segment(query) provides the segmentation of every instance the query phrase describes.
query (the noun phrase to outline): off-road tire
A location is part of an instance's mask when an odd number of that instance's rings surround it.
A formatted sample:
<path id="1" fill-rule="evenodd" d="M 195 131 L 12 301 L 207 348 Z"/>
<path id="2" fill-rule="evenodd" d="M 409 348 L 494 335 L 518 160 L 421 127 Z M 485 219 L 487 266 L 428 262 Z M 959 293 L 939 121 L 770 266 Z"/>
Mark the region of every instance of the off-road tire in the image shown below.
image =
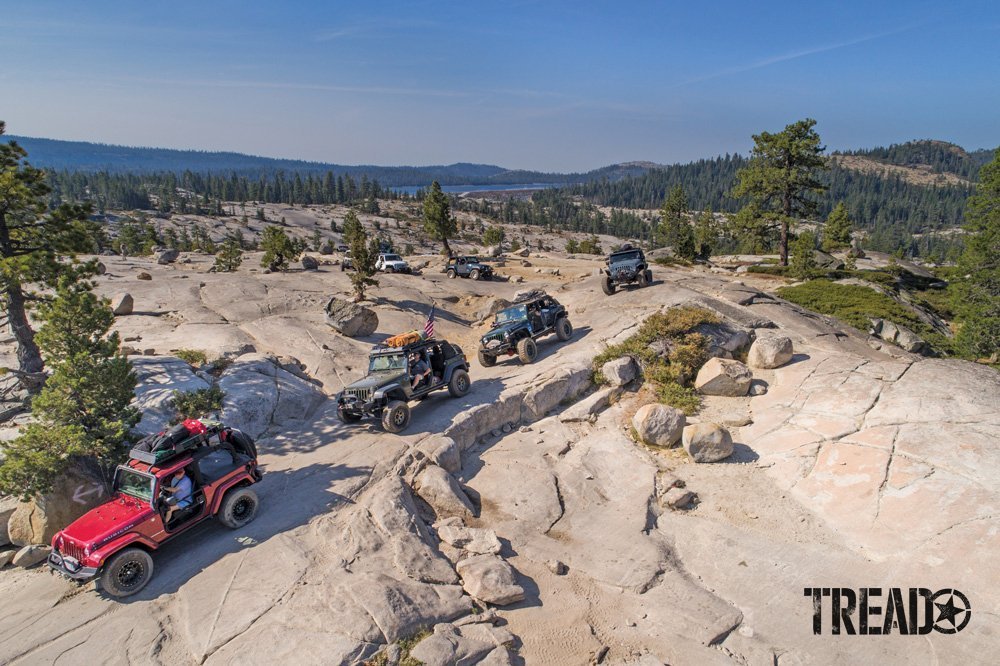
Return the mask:
<path id="1" fill-rule="evenodd" d="M 639 273 L 638 278 L 638 285 L 642 288 L 647 287 L 649 283 L 647 273 L 644 271 Z"/>
<path id="2" fill-rule="evenodd" d="M 471 387 L 471 381 L 467 372 L 461 368 L 456 368 L 453 372 L 448 385 L 448 389 L 451 396 L 456 398 L 465 396 L 469 391 Z"/>
<path id="3" fill-rule="evenodd" d="M 142 590 L 152 577 L 153 569 L 153 562 L 150 554 L 139 548 L 126 548 L 110 558 L 103 568 L 99 581 L 99 585 L 102 591 L 111 596 L 118 598 L 130 596 Z"/>
<path id="4" fill-rule="evenodd" d="M 519 359 L 523 364 L 531 364 L 537 357 L 537 346 L 534 340 L 529 336 L 518 341 L 516 346 Z"/>
<path id="5" fill-rule="evenodd" d="M 238 529 L 253 521 L 258 511 L 259 501 L 257 494 L 251 489 L 246 487 L 240 487 L 229 491 L 224 497 L 218 513 L 218 519 L 222 524 L 231 529 Z"/>
<path id="6" fill-rule="evenodd" d="M 337 411 L 337 415 L 340 421 L 345 424 L 351 424 L 360 421 L 362 417 L 359 415 L 349 413 L 344 411 L 342 407 L 338 407 Z"/>
<path id="7" fill-rule="evenodd" d="M 602 279 L 602 291 L 607 295 L 613 295 L 615 292 L 615 286 L 610 277 L 611 276 L 604 276 Z"/>
<path id="8" fill-rule="evenodd" d="M 646 269 L 644 272 L 646 277 L 647 284 L 652 284 L 653 280 L 653 278 L 652 273 L 650 269 Z"/>
<path id="9" fill-rule="evenodd" d="M 395 271 L 394 267 L 388 266 L 384 269 L 384 272 L 389 273 L 394 273 Z"/>
<path id="10" fill-rule="evenodd" d="M 383 411 L 382 418 L 383 427 L 387 432 L 398 433 L 405 429 L 409 424 L 411 415 L 409 407 L 406 402 L 399 400 L 392 400 Z"/>
<path id="11" fill-rule="evenodd" d="M 492 367 L 496 364 L 497 360 L 496 356 L 485 354 L 482 350 L 478 350 L 478 359 L 480 363 L 483 367 Z"/>
<path id="12" fill-rule="evenodd" d="M 454 279 L 458 276 L 457 275 L 456 271 L 453 269 L 449 269 L 447 272 L 447 277 L 450 279 Z"/>
<path id="13" fill-rule="evenodd" d="M 469 276 L 472 280 L 477 281 L 480 279 L 480 273 L 479 269 L 474 269 L 470 271 L 470 275 Z"/>
<path id="14" fill-rule="evenodd" d="M 342 261 L 340 264 L 340 270 L 341 272 L 345 272 L 346 271 L 346 267 L 344 263 Z"/>
<path id="15" fill-rule="evenodd" d="M 565 342 L 569 340 L 572 336 L 573 330 L 572 326 L 567 317 L 560 317 L 556 323 L 555 329 L 558 340 Z"/>

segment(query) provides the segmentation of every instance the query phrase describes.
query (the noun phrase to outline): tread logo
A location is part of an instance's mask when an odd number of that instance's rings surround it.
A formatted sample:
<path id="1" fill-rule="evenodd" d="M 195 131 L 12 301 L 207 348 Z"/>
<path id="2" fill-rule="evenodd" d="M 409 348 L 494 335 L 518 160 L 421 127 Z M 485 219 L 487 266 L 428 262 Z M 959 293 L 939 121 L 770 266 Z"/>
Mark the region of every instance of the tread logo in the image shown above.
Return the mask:
<path id="1" fill-rule="evenodd" d="M 964 629 L 971 619 L 971 606 L 967 597 L 957 589 L 947 588 L 934 592 L 925 588 L 894 588 L 883 597 L 883 588 L 804 588 L 804 596 L 811 597 L 813 606 L 813 633 L 817 635 L 824 633 L 824 618 L 829 617 L 829 627 L 831 635 L 884 635 L 896 633 L 902 635 L 924 635 L 934 631 L 945 634 L 954 634 Z M 829 608 L 829 616 L 824 616 L 824 606 Z M 823 603 L 826 597 L 830 604 Z"/>

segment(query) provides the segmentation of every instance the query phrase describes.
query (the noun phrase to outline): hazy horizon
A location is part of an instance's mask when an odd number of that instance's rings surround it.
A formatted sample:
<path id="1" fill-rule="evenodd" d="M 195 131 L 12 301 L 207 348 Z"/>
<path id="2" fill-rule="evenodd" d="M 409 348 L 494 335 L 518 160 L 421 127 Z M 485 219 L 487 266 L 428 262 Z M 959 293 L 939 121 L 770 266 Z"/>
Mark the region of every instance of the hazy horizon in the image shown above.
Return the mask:
<path id="1" fill-rule="evenodd" d="M 953 142 L 967 149 L 994 148 L 1000 141 L 1000 88 L 990 84 L 999 66 L 1000 10 L 993 2 L 839 3 L 833 9 L 798 3 L 715 3 L 699 5 L 653 3 L 524 2 L 482 7 L 450 2 L 384 3 L 379 8 L 314 2 L 285 6 L 249 6 L 230 0 L 203 5 L 184 1 L 165 6 L 110 2 L 77 3 L 40 1 L 5 9 L 0 53 L 10 65 L 0 75 L 5 94 L 0 113 L 11 135 L 131 146 L 224 152 L 349 165 L 442 165 L 465 162 L 548 172 L 582 172 L 620 162 L 680 163 L 750 150 L 753 133 L 778 130 L 799 118 L 812 117 L 829 150 L 847 150 L 927 138 Z"/>

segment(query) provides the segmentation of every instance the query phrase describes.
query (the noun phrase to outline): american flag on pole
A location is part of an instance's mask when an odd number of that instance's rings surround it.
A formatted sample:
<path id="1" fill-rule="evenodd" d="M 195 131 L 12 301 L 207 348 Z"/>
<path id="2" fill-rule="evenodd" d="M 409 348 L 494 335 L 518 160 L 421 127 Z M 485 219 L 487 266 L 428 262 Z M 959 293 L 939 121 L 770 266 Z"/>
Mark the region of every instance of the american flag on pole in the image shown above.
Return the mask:
<path id="1" fill-rule="evenodd" d="M 429 315 L 424 327 L 424 334 L 427 339 L 434 337 L 434 321 L 435 305 L 433 305 Z"/>

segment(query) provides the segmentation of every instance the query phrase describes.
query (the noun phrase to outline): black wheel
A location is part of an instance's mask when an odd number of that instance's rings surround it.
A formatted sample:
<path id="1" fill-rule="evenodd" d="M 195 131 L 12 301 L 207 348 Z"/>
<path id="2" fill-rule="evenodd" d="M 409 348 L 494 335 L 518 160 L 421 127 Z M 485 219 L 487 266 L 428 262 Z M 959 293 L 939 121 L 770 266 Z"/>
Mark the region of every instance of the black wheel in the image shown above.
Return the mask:
<path id="1" fill-rule="evenodd" d="M 453 371 L 448 387 L 449 392 L 452 397 L 461 397 L 467 394 L 471 387 L 471 383 L 469 375 L 464 369 L 458 368 Z"/>
<path id="2" fill-rule="evenodd" d="M 470 273 L 469 277 L 474 280 L 479 280 L 480 278 L 480 273 L 479 269 L 472 269 Z"/>
<path id="3" fill-rule="evenodd" d="M 399 400 L 392 400 L 383 412 L 382 419 L 382 423 L 385 430 L 389 432 L 396 433 L 400 432 L 406 428 L 410 420 L 410 410 L 407 403 Z"/>
<path id="4" fill-rule="evenodd" d="M 610 276 L 605 276 L 602 280 L 602 288 L 603 292 L 607 295 L 613 295 L 615 292 L 615 285 L 611 280 Z"/>
<path id="5" fill-rule="evenodd" d="M 152 577 L 153 569 L 153 560 L 147 552 L 138 548 L 127 548 L 114 555 L 105 565 L 100 578 L 100 588 L 112 597 L 126 597 L 134 594 L 142 590 Z"/>
<path id="6" fill-rule="evenodd" d="M 491 355 L 485 354 L 483 350 L 478 350 L 478 359 L 480 363 L 483 367 L 491 367 L 495 365 L 497 361 L 496 357 Z"/>
<path id="7" fill-rule="evenodd" d="M 341 422 L 347 424 L 351 424 L 360 421 L 362 417 L 359 415 L 344 411 L 343 407 L 338 407 L 337 412 L 338 417 Z"/>
<path id="8" fill-rule="evenodd" d="M 537 358 L 537 346 L 534 340 L 528 336 L 518 341 L 517 346 L 517 351 L 520 361 L 525 364 L 530 364 Z"/>
<path id="9" fill-rule="evenodd" d="M 647 273 L 644 271 L 639 273 L 638 278 L 638 283 L 640 287 L 644 287 L 648 286 L 649 282 Z"/>
<path id="10" fill-rule="evenodd" d="M 449 279 L 453 279 L 457 277 L 457 272 L 453 269 L 449 269 L 447 272 L 447 276 Z"/>
<path id="11" fill-rule="evenodd" d="M 650 269 L 647 269 L 644 271 L 645 275 L 647 284 L 652 284 L 653 280 L 652 273 Z"/>
<path id="12" fill-rule="evenodd" d="M 556 324 L 556 334 L 558 339 L 564 342 L 570 339 L 573 331 L 572 326 L 567 317 L 561 317 Z"/>
<path id="13" fill-rule="evenodd" d="M 340 271 L 342 272 L 346 271 L 346 267 L 344 263 L 342 262 L 341 261 L 340 267 Z"/>
<path id="14" fill-rule="evenodd" d="M 388 266 L 385 268 L 385 272 L 388 273 L 394 273 L 395 271 L 394 267 Z"/>
<path id="15" fill-rule="evenodd" d="M 249 488 L 243 487 L 229 491 L 224 498 L 218 514 L 219 519 L 222 524 L 232 529 L 237 529 L 251 522 L 256 516 L 259 504 L 259 500 L 255 492 Z"/>

